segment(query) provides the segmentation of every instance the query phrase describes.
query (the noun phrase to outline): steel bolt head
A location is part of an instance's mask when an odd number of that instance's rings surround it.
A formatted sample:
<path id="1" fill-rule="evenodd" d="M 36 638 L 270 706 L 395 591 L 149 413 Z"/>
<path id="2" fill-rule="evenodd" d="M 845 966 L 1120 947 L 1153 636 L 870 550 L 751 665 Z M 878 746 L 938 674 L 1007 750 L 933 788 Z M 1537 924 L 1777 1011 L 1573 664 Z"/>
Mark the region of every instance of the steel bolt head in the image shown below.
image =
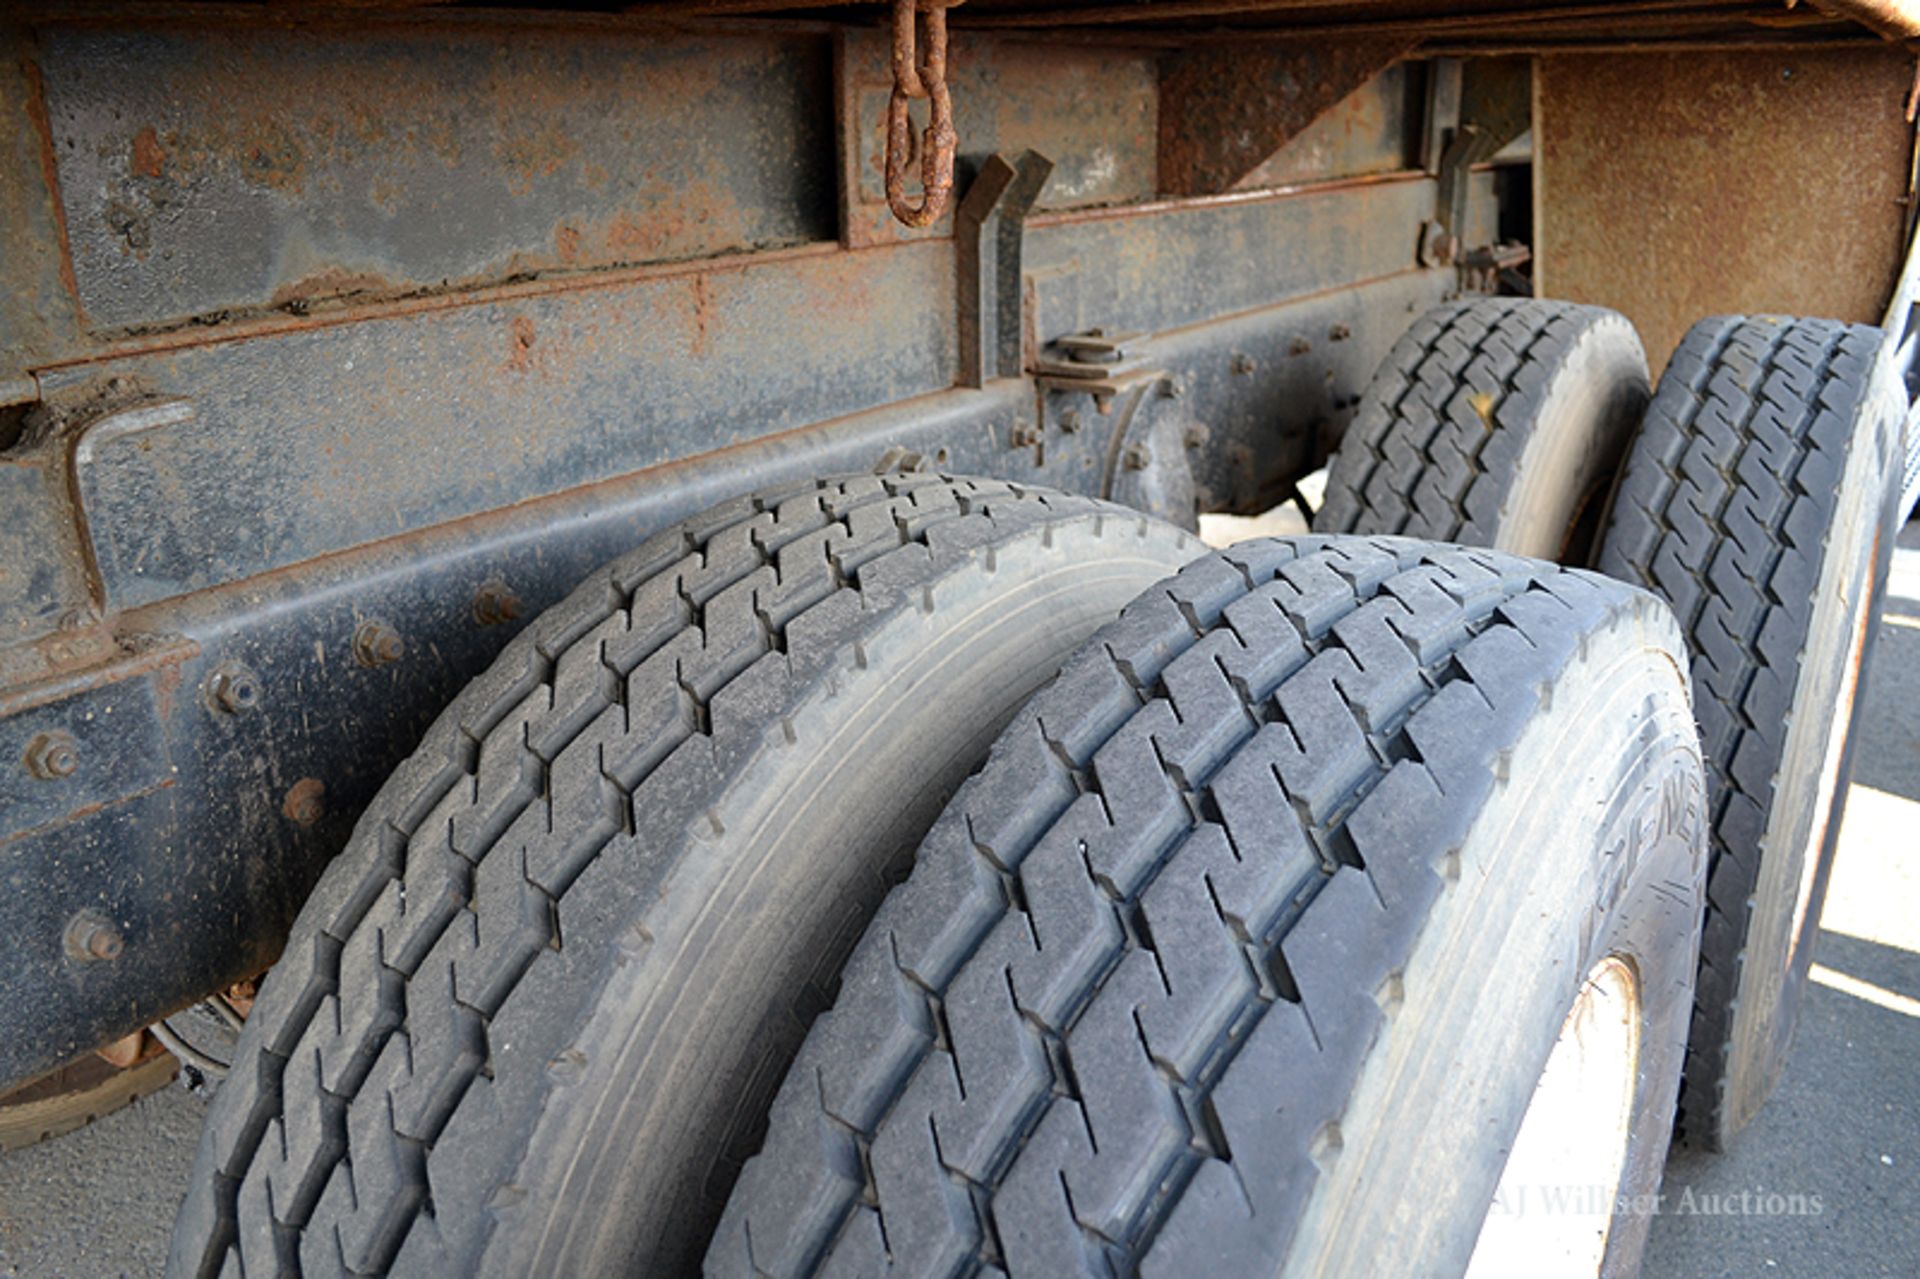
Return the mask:
<path id="1" fill-rule="evenodd" d="M 1144 444 L 1135 443 L 1127 446 L 1123 454 L 1123 463 L 1128 470 L 1146 470 L 1151 463 L 1151 454 Z"/>
<path id="2" fill-rule="evenodd" d="M 311 826 L 325 814 L 325 786 L 319 779 L 308 777 L 298 781 L 288 791 L 283 802 L 283 813 L 291 820 L 300 826 Z"/>
<path id="3" fill-rule="evenodd" d="M 211 673 L 206 684 L 206 694 L 210 705 L 228 714 L 238 714 L 254 709 L 261 700 L 261 688 L 257 676 L 248 668 L 239 662 L 227 662 L 220 665 Z"/>
<path id="4" fill-rule="evenodd" d="M 1244 353 L 1236 353 L 1232 358 L 1231 366 L 1233 373 L 1244 376 L 1252 374 L 1256 368 L 1256 362 L 1251 355 Z"/>
<path id="5" fill-rule="evenodd" d="M 1060 413 L 1058 423 L 1062 432 L 1069 434 L 1077 433 L 1080 429 L 1082 424 L 1079 412 L 1073 409 L 1067 409 Z"/>
<path id="6" fill-rule="evenodd" d="M 383 621 L 369 619 L 360 623 L 355 632 L 352 643 L 355 659 L 362 666 L 373 668 L 393 663 L 403 656 L 405 649 L 404 641 L 399 632 Z"/>
<path id="7" fill-rule="evenodd" d="M 68 733 L 55 731 L 39 734 L 30 741 L 23 758 L 26 769 L 32 776 L 44 780 L 56 780 L 70 776 L 77 770 L 79 763 L 78 746 Z"/>
<path id="8" fill-rule="evenodd" d="M 494 580 L 483 584 L 476 592 L 472 606 L 472 613 L 477 623 L 483 626 L 494 626 L 515 620 L 521 616 L 523 606 L 520 600 L 503 581 Z"/>
<path id="9" fill-rule="evenodd" d="M 116 925 L 94 911 L 86 910 L 74 915 L 69 922 L 65 931 L 65 946 L 71 957 L 82 962 L 109 962 L 120 957 L 124 949 L 124 940 Z"/>

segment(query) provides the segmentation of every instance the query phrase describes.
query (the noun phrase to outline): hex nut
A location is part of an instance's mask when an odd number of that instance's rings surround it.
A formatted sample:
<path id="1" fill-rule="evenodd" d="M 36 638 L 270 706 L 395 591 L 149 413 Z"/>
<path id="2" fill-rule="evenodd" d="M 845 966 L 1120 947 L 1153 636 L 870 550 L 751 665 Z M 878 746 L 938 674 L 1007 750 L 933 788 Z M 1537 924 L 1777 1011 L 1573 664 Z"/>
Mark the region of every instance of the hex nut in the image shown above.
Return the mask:
<path id="1" fill-rule="evenodd" d="M 1127 446 L 1123 454 L 1123 462 L 1127 470 L 1146 470 L 1151 463 L 1151 455 L 1146 446 L 1140 443 L 1134 443 Z"/>
<path id="2" fill-rule="evenodd" d="M 1257 363 L 1251 355 L 1242 352 L 1233 354 L 1231 365 L 1232 372 L 1238 375 L 1251 375 L 1257 367 Z"/>
<path id="3" fill-rule="evenodd" d="M 118 929 L 112 922 L 93 910 L 83 910 L 72 917 L 67 925 L 64 938 L 65 948 L 70 957 L 80 962 L 109 962 L 120 957 L 124 949 L 124 939 Z"/>
<path id="4" fill-rule="evenodd" d="M 1353 333 L 1349 325 L 1342 323 L 1337 323 L 1330 328 L 1329 336 L 1332 341 L 1343 341 L 1349 339 Z"/>
<path id="5" fill-rule="evenodd" d="M 31 740 L 23 756 L 25 767 L 32 776 L 44 780 L 56 780 L 70 776 L 77 770 L 79 762 L 78 747 L 73 738 L 64 731 L 42 732 Z"/>
<path id="6" fill-rule="evenodd" d="M 366 619 L 359 624 L 353 636 L 352 647 L 355 660 L 364 667 L 374 668 L 394 663 L 404 655 L 405 643 L 399 632 L 383 621 L 376 619 Z"/>
<path id="7" fill-rule="evenodd" d="M 206 700 L 211 707 L 228 714 L 238 714 L 255 709 L 261 700 L 262 691 L 257 675 L 249 668 L 240 662 L 223 662 L 209 676 L 205 686 Z"/>
<path id="8" fill-rule="evenodd" d="M 1082 422 L 1079 412 L 1074 409 L 1066 409 L 1059 414 L 1058 424 L 1062 432 L 1068 434 L 1077 433 L 1081 428 Z"/>

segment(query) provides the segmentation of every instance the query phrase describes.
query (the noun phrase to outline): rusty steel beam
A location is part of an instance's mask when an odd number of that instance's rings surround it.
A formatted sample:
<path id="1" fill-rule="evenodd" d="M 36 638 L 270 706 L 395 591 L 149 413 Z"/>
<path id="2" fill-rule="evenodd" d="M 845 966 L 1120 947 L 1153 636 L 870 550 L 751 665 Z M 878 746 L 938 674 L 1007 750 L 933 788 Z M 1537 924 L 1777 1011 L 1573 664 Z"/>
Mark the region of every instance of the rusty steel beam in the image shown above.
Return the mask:
<path id="1" fill-rule="evenodd" d="M 1652 21 L 1721 19 L 1740 11 L 1766 18 L 1778 18 L 1784 12 L 1771 5 L 1756 5 L 1750 0 L 1627 0 L 1623 3 L 1567 4 L 1510 9 L 1469 9 L 1438 5 L 1430 12 L 1369 13 L 1366 5 L 1352 5 L 1312 22 L 1281 21 L 1271 28 L 1304 38 L 1368 35 L 1441 35 L 1466 31 L 1529 31 L 1559 22 L 1584 19 L 1611 24 L 1623 30 Z M 991 29 L 1069 27 L 1287 15 L 1296 11 L 1271 0 L 1146 0 L 1142 3 L 1010 10 L 990 7 L 954 15 L 954 26 Z"/>
<path id="2" fill-rule="evenodd" d="M 1158 157 L 1161 188 L 1168 194 L 1187 196 L 1215 194 L 1229 190 L 1330 109 L 1404 56 L 1412 46 L 1409 39 L 1360 40 L 1310 49 L 1276 45 L 1212 45 L 1178 54 L 1166 65 L 1161 77 Z"/>

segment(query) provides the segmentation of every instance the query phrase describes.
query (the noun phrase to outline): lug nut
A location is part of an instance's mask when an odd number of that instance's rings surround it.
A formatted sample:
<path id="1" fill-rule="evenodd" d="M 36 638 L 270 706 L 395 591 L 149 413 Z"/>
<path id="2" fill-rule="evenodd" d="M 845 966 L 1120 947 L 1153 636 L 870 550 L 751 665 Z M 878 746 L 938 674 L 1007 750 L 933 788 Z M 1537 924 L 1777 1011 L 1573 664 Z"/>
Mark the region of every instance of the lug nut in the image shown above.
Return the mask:
<path id="1" fill-rule="evenodd" d="M 55 780 L 71 776 L 78 768 L 78 746 L 68 733 L 54 731 L 39 734 L 31 740 L 23 758 L 27 770 L 32 776 L 44 780 Z"/>
<path id="2" fill-rule="evenodd" d="M 393 627 L 378 619 L 369 619 L 361 622 L 354 634 L 352 646 L 356 661 L 364 667 L 373 668 L 393 663 L 401 658 L 405 650 L 404 640 Z"/>
<path id="3" fill-rule="evenodd" d="M 226 662 L 216 667 L 207 680 L 206 693 L 209 704 L 228 714 L 239 714 L 255 708 L 260 702 L 261 690 L 257 676 L 248 668 L 239 662 Z"/>
<path id="4" fill-rule="evenodd" d="M 91 910 L 78 913 L 70 920 L 65 933 L 65 945 L 70 956 L 83 962 L 105 962 L 117 959 L 124 951 L 124 939 L 113 923 Z"/>

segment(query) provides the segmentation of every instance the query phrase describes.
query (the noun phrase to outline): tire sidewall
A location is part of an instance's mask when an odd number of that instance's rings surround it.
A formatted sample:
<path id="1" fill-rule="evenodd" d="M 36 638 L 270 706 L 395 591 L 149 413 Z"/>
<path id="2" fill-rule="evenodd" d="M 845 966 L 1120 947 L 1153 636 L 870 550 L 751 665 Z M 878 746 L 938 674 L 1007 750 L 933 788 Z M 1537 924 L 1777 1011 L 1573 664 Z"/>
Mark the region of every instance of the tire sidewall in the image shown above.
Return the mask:
<path id="1" fill-rule="evenodd" d="M 1898 491 L 1891 474 L 1904 420 L 1893 392 L 1895 376 L 1883 347 L 1848 432 L 1844 468 L 1823 534 L 1821 561 L 1759 850 L 1759 864 L 1731 1025 L 1725 1100 L 1712 1141 L 1721 1148 L 1758 1112 L 1783 1073 L 1810 968 L 1843 817 L 1860 707 L 1859 695 L 1882 609 L 1893 544 Z M 1796 933 L 1793 916 L 1808 856 L 1815 857 L 1810 894 Z M 1830 776 L 1832 789 L 1822 830 L 1812 829 L 1821 814 L 1819 783 Z M 1847 706 L 1836 705 L 1849 680 L 1848 667 L 1853 666 Z M 1830 760 L 1828 747 L 1838 726 L 1837 761 Z"/>
<path id="2" fill-rule="evenodd" d="M 1691 1006 L 1706 862 L 1706 790 L 1684 674 L 1676 661 L 1682 644 L 1669 615 L 1648 599 L 1635 620 L 1645 646 L 1663 654 L 1658 676 L 1626 659 L 1611 662 L 1579 692 L 1555 689 L 1551 729 L 1535 723 L 1510 756 L 1511 783 L 1495 793 L 1462 844 L 1455 892 L 1476 893 L 1430 921 L 1406 967 L 1468 1012 L 1435 1022 L 1415 1019 L 1412 990 L 1348 1099 L 1339 1157 L 1315 1185 L 1285 1273 L 1457 1273 L 1465 1267 L 1493 1201 L 1507 1156 L 1564 1020 L 1590 970 L 1609 954 L 1624 957 L 1635 971 L 1640 1002 L 1639 1053 L 1627 1137 L 1604 1273 L 1628 1275 L 1636 1271 L 1671 1133 Z M 1610 759 L 1592 735 L 1578 748 L 1581 725 L 1615 717 L 1635 726 Z M 1539 1212 L 1557 1192 L 1606 1195 L 1607 1187 L 1538 1187 L 1508 1210 Z M 1523 957 L 1504 950 L 1500 935 L 1530 928 L 1546 937 Z M 1576 799 L 1611 796 L 1601 821 L 1576 815 Z M 1614 684 L 1626 673 L 1644 695 L 1630 707 Z M 1527 859 L 1533 853 L 1554 855 L 1544 881 Z M 1563 783 L 1578 767 L 1598 773 L 1575 787 Z M 1550 897 L 1527 891 L 1527 886 L 1551 885 Z"/>
<path id="3" fill-rule="evenodd" d="M 579 1068 L 533 1124 L 511 1184 L 525 1191 L 508 1212 L 498 1213 L 479 1272 L 495 1275 L 601 1273 L 641 1266 L 666 1270 L 696 1261 L 705 1231 L 684 1230 L 691 1254 L 663 1253 L 666 1228 L 720 1208 L 730 1184 L 706 1185 L 716 1145 L 743 1134 L 732 1121 L 761 1115 L 807 1027 L 766 1002 L 767 986 L 803 967 L 832 976 L 888 886 L 880 865 L 913 848 L 950 793 L 1023 701 L 1087 635 L 1198 547 L 1172 528 L 1105 515 L 1031 531 L 1024 546 L 1003 546 L 933 585 L 934 608 L 905 605 L 803 703 L 785 706 L 736 784 L 709 811 L 724 829 L 696 821 L 657 893 L 683 902 L 668 917 L 613 905 L 603 912 L 608 951 L 624 948 L 587 1001 L 562 1054 Z M 832 919 L 788 901 L 799 865 L 812 866 L 841 908 Z M 909 813 L 869 846 L 847 837 L 846 820 L 880 802 Z M 1049 595 L 1025 599 L 1023 620 L 991 644 L 974 642 L 993 608 L 1021 602 L 1036 584 Z M 794 929 L 781 957 L 746 963 L 760 951 L 738 926 L 757 914 L 760 929 Z M 736 1040 L 759 1036 L 755 1053 L 702 1053 L 701 1042 Z M 947 708 L 940 711 L 926 681 L 944 679 Z M 914 752 L 903 735 L 918 735 L 929 748 Z M 620 943 L 645 924 L 643 944 Z"/>
<path id="4" fill-rule="evenodd" d="M 1584 564 L 1590 558 L 1587 547 L 1569 545 L 1588 507 L 1603 506 L 1652 394 L 1643 347 L 1630 323 L 1616 314 L 1601 311 L 1582 334 L 1548 387 L 1502 501 L 1489 544 L 1498 549 L 1564 563 Z"/>

